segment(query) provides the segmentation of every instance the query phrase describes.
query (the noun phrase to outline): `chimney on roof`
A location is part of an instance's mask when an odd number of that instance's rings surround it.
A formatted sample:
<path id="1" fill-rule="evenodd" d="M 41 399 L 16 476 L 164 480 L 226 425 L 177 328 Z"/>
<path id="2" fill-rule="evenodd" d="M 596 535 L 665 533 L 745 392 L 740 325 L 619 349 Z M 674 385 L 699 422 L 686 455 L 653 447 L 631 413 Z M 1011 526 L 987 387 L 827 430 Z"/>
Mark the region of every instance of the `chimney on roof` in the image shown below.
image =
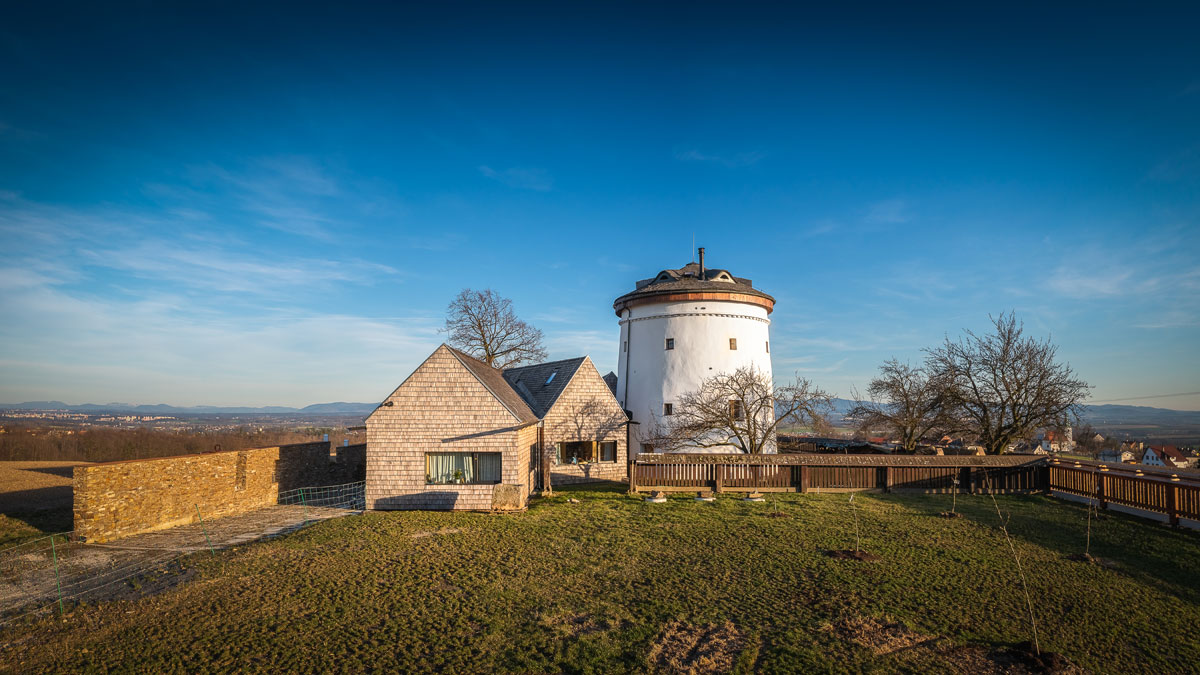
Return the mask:
<path id="1" fill-rule="evenodd" d="M 703 246 L 698 249 L 699 257 L 699 280 L 705 280 L 705 250 Z"/>

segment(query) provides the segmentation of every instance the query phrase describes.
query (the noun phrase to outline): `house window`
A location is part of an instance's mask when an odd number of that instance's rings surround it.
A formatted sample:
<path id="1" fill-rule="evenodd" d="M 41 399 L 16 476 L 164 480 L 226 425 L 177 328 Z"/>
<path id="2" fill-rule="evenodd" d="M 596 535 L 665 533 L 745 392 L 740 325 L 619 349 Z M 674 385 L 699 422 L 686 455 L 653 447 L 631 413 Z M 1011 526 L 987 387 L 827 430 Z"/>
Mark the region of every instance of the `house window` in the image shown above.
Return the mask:
<path id="1" fill-rule="evenodd" d="M 745 416 L 742 401 L 734 399 L 729 401 L 730 418 L 734 420 L 741 420 L 745 418 Z"/>
<path id="2" fill-rule="evenodd" d="M 770 353 L 769 346 L 769 342 L 768 340 L 765 344 L 766 348 L 766 353 Z"/>
<path id="3" fill-rule="evenodd" d="M 530 446 L 530 468 L 536 470 L 541 464 L 538 449 L 538 444 L 535 443 Z"/>
<path id="4" fill-rule="evenodd" d="M 675 345 L 675 340 L 672 338 L 667 338 L 665 341 L 665 350 L 673 350 Z"/>
<path id="5" fill-rule="evenodd" d="M 737 350 L 737 339 L 735 338 L 730 338 L 729 341 L 729 346 L 730 350 Z"/>
<path id="6" fill-rule="evenodd" d="M 654 453 L 654 445 L 645 443 L 641 443 L 641 453 Z"/>
<path id="7" fill-rule="evenodd" d="M 605 441 L 600 443 L 599 461 L 604 462 L 616 462 L 617 452 L 617 445 L 616 441 Z"/>
<path id="8" fill-rule="evenodd" d="M 669 416 L 673 414 L 673 403 L 664 403 L 663 408 L 663 416 Z"/>
<path id="9" fill-rule="evenodd" d="M 556 463 L 561 464 L 577 464 L 583 462 L 587 462 L 594 461 L 594 447 L 595 443 L 591 441 L 583 441 L 579 442 L 561 442 L 556 444 Z"/>
<path id="10" fill-rule="evenodd" d="M 427 484 L 435 485 L 450 484 L 493 484 L 501 482 L 501 453 L 449 452 L 451 453 L 426 453 L 426 462 Z"/>

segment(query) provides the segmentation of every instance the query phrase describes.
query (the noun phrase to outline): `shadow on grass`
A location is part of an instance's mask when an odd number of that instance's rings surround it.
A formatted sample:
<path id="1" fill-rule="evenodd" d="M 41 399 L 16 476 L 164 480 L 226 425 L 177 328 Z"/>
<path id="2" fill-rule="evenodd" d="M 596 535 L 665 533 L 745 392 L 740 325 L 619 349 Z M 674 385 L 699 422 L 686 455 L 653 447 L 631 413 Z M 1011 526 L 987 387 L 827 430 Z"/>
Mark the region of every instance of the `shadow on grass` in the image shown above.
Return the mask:
<path id="1" fill-rule="evenodd" d="M 1117 571 L 1146 583 L 1162 586 L 1173 595 L 1192 603 L 1200 602 L 1200 589 L 1194 581 L 1200 576 L 1200 532 L 1168 527 L 1155 521 L 1113 511 L 1101 512 L 1101 519 L 1092 521 L 1090 553 L 1094 556 L 1119 563 Z M 1000 510 L 1009 520 L 1009 535 L 1055 552 L 1063 557 L 1083 553 L 1086 545 L 1087 510 L 1085 505 L 1038 495 L 1000 497 Z M 999 522 L 990 496 L 966 495 L 958 497 L 957 510 L 966 519 L 982 527 L 998 528 Z M 933 518 L 949 508 L 950 496 L 877 495 L 881 499 Z"/>

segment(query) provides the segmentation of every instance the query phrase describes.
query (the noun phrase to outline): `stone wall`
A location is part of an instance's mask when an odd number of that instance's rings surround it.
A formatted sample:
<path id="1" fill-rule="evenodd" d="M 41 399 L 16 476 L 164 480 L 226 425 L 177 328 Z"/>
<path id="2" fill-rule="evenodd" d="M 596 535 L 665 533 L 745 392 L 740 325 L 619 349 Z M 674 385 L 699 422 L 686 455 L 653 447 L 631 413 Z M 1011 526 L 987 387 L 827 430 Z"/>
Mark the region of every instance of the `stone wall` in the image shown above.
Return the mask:
<path id="1" fill-rule="evenodd" d="M 367 419 L 366 502 L 370 509 L 424 509 L 491 510 L 495 484 L 431 485 L 426 480 L 426 452 L 501 452 L 501 483 L 518 485 L 521 503 L 526 501 L 531 488 L 530 450 L 537 444 L 537 425 L 522 424 L 443 344 Z"/>
<path id="2" fill-rule="evenodd" d="M 607 480 L 624 481 L 627 476 L 626 416 L 590 359 L 585 359 L 544 419 L 544 437 L 545 447 L 551 458 L 551 487 L 577 483 Z M 558 464 L 553 461 L 557 442 L 594 442 L 598 444 L 604 441 L 617 442 L 616 460 L 612 462 L 592 462 L 585 465 Z"/>
<path id="3" fill-rule="evenodd" d="M 197 521 L 197 508 L 206 520 L 247 512 L 276 502 L 279 492 L 304 487 L 344 483 L 362 479 L 364 446 L 339 447 L 337 459 L 331 455 L 329 442 L 313 443 L 105 463 L 74 467 L 74 530 L 86 541 L 105 542 L 140 533 L 188 524 Z"/>

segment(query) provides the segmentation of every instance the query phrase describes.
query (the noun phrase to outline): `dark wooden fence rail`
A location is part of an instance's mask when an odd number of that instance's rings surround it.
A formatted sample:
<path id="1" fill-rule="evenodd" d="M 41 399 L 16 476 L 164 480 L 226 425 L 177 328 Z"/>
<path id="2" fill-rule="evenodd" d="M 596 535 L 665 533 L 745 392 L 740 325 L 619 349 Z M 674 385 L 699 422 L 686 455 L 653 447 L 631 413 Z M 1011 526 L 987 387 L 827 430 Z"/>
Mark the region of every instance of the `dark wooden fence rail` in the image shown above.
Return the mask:
<path id="1" fill-rule="evenodd" d="M 630 467 L 630 490 L 745 492 L 803 492 L 816 491 L 907 490 L 934 492 L 993 490 L 999 492 L 1034 492 L 1047 490 L 1046 463 L 1043 459 L 1019 457 L 903 457 L 860 455 L 835 456 L 825 455 L 641 455 Z"/>
<path id="2" fill-rule="evenodd" d="M 1072 464 L 1050 461 L 1050 491 L 1091 499 L 1102 508 L 1116 505 L 1164 515 L 1172 525 L 1177 525 L 1180 518 L 1200 521 L 1200 482 L 1191 476 L 1180 477 L 1176 474 L 1156 473 L 1144 473 L 1134 468 L 1123 467 L 1115 471 L 1107 465 L 1076 462 Z"/>
<path id="3" fill-rule="evenodd" d="M 1091 499 L 1104 508 L 1116 505 L 1163 515 L 1173 526 L 1182 518 L 1200 521 L 1200 478 L 1162 473 L 1144 473 L 1135 467 L 1117 467 L 1088 463 L 1063 463 L 1041 457 L 1013 456 L 949 456 L 927 457 L 878 455 L 657 455 L 641 455 L 629 466 L 630 491 L 798 492 L 905 491 L 948 493 L 956 490 L 965 493 L 1042 493 Z"/>

